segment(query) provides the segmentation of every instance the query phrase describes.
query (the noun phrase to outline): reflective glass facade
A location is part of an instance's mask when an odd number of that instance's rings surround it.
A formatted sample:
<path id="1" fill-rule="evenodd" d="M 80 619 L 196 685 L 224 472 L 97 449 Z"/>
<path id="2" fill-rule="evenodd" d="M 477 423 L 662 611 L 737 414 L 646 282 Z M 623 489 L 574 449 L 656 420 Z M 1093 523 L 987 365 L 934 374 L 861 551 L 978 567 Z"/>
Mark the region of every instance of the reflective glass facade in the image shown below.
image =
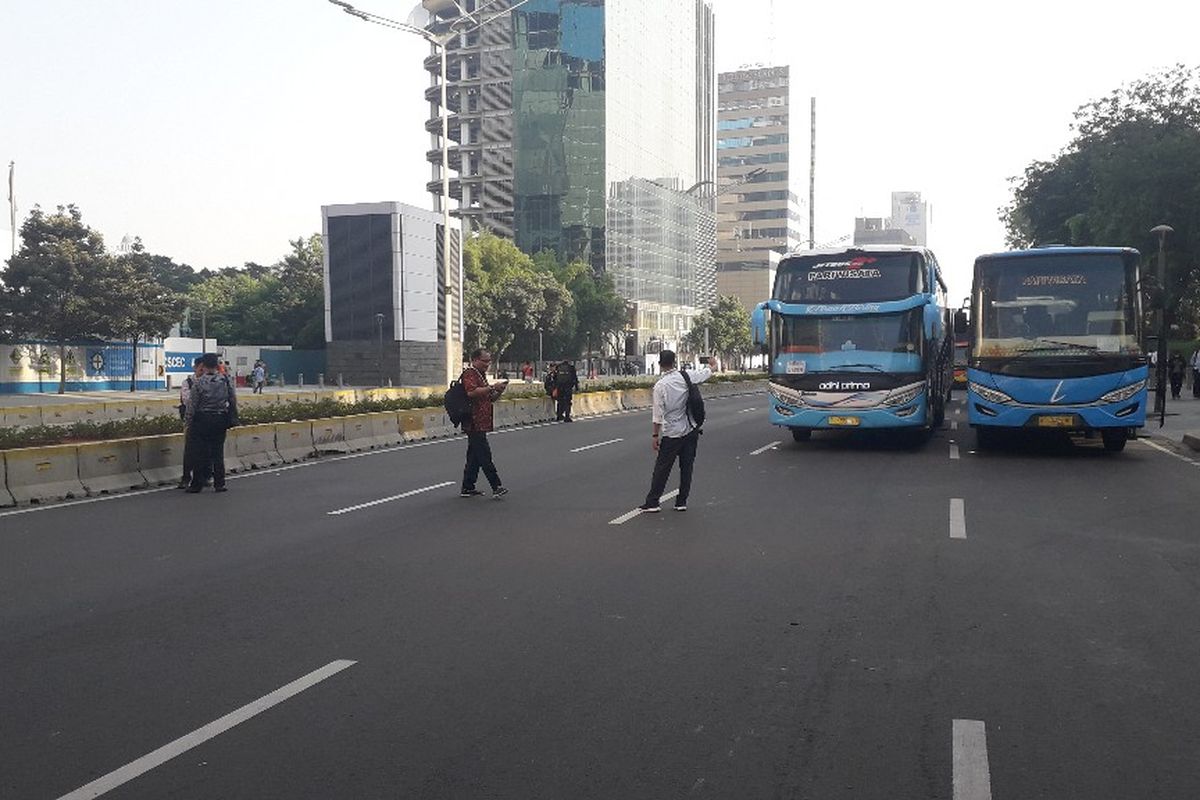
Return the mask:
<path id="1" fill-rule="evenodd" d="M 581 258 L 611 275 L 619 293 L 637 306 L 638 335 L 642 341 L 654 336 L 671 338 L 690 326 L 690 318 L 715 300 L 715 227 L 710 189 L 715 169 L 715 127 L 712 10 L 707 0 L 531 0 L 512 12 L 513 50 L 512 67 L 514 230 L 517 245 L 528 253 L 549 248 L 568 258 Z"/>

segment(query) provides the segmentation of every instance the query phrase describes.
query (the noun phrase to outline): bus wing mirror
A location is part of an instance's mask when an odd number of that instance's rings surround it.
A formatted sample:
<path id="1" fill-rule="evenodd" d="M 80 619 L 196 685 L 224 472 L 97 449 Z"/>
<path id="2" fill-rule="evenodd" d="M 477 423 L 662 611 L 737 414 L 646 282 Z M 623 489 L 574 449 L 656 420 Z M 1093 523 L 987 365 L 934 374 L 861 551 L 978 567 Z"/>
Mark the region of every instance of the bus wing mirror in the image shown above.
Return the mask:
<path id="1" fill-rule="evenodd" d="M 767 323 L 765 303 L 755 307 L 751 314 L 751 333 L 753 343 L 760 348 L 765 348 L 767 339 L 766 334 L 766 327 Z"/>
<path id="2" fill-rule="evenodd" d="M 956 335 L 964 335 L 969 333 L 969 327 L 968 318 L 966 312 L 960 309 L 954 313 L 953 322 L 953 330 Z"/>

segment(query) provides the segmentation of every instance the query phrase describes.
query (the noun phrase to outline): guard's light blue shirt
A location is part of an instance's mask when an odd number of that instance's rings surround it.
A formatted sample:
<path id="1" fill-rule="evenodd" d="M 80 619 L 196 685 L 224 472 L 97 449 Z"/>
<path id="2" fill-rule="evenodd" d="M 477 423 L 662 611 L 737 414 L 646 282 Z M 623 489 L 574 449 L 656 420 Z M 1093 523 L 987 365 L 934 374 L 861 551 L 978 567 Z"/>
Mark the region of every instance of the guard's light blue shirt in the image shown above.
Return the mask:
<path id="1" fill-rule="evenodd" d="M 659 424 L 661 437 L 677 438 L 685 436 L 696 426 L 689 422 L 687 414 L 687 386 L 683 377 L 679 370 L 673 370 L 662 375 L 656 383 L 653 391 L 652 422 Z M 713 375 L 709 367 L 700 367 L 699 369 L 687 370 L 688 376 L 694 384 L 702 383 Z"/>

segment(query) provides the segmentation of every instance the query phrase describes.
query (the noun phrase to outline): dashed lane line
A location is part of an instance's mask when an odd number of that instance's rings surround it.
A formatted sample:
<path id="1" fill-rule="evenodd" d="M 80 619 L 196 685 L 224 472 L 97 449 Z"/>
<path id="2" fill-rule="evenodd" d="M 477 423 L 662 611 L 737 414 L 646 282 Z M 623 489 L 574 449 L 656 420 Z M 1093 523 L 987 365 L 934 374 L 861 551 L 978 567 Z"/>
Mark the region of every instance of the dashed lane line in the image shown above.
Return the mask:
<path id="1" fill-rule="evenodd" d="M 611 444 L 619 443 L 624 441 L 623 437 L 610 440 L 573 449 L 568 452 L 572 453 L 577 453 L 605 446 Z"/>
<path id="2" fill-rule="evenodd" d="M 59 798 L 59 800 L 81 800 L 98 797 L 184 753 L 304 691 L 355 664 L 353 660 L 338 660 L 312 672 L 270 693 L 107 774 Z"/>
<path id="3" fill-rule="evenodd" d="M 769 450 L 775 449 L 777 447 L 782 443 L 778 441 L 775 441 L 765 446 L 753 451 L 748 454 L 754 456 L 761 454 Z"/>
<path id="4" fill-rule="evenodd" d="M 340 515 L 398 500 L 442 488 L 454 485 L 454 481 L 447 481 L 441 483 L 413 490 L 397 495 L 327 512 L 327 515 L 332 516 Z"/>
<path id="5" fill-rule="evenodd" d="M 608 525 L 620 525 L 638 516 L 643 513 L 640 507 L 609 521 Z M 661 496 L 660 502 L 668 500 L 678 495 L 680 490 L 676 489 Z"/>
<path id="6" fill-rule="evenodd" d="M 952 780 L 953 800 L 991 800 L 990 774 L 987 751 L 985 722 L 975 720 L 955 719 L 952 723 Z"/>
<path id="7" fill-rule="evenodd" d="M 965 505 L 964 500 L 960 498 L 954 498 L 950 500 L 949 513 L 950 538 L 955 539 L 966 539 Z"/>
<path id="8" fill-rule="evenodd" d="M 950 443 L 949 448 L 949 456 L 951 460 L 959 460 L 960 458 L 959 446 L 955 443 Z"/>

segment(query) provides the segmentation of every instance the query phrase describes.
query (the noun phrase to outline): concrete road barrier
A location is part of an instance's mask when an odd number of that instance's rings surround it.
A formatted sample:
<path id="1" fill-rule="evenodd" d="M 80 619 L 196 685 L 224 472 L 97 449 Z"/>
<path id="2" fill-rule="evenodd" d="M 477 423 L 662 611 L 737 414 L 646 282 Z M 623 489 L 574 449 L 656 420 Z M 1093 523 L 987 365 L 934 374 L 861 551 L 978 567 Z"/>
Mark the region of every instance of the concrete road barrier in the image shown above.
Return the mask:
<path id="1" fill-rule="evenodd" d="M 302 422 L 274 423 L 276 451 L 284 463 L 291 463 L 304 460 L 317 454 L 313 445 L 312 430 L 313 423 L 309 421 Z"/>
<path id="2" fill-rule="evenodd" d="M 333 398 L 339 402 L 345 404 L 353 404 L 357 402 L 359 398 L 356 390 L 348 389 L 350 390 L 338 390 L 332 393 Z"/>
<path id="3" fill-rule="evenodd" d="M 105 402 L 103 405 L 103 420 L 96 421 L 120 421 L 134 418 L 137 414 L 137 403 L 128 400 L 117 402 Z"/>
<path id="4" fill-rule="evenodd" d="M 375 446 L 369 414 L 359 414 L 343 417 L 345 442 L 351 452 L 355 452 L 370 449 Z"/>
<path id="5" fill-rule="evenodd" d="M 8 507 L 16 504 L 16 500 L 7 489 L 7 469 L 4 452 L 0 450 L 0 507 Z"/>
<path id="6" fill-rule="evenodd" d="M 651 389 L 637 389 L 622 391 L 622 407 L 626 410 L 631 410 L 648 409 L 652 406 L 653 398 L 653 393 Z"/>
<path id="7" fill-rule="evenodd" d="M 137 440 L 133 438 L 77 444 L 78 477 L 86 492 L 92 496 L 145 488 L 149 483 L 139 470 L 138 445 Z"/>
<path id="8" fill-rule="evenodd" d="M 42 425 L 41 406 L 19 406 L 17 407 L 0 408 L 0 427 L 16 429 L 17 428 L 34 427 Z"/>
<path id="9" fill-rule="evenodd" d="M 321 453 L 337 452 L 342 453 L 351 452 L 346 440 L 344 423 L 342 418 L 333 418 L 331 419 L 320 419 L 311 421 L 311 432 L 313 445 L 316 452 Z"/>
<path id="10" fill-rule="evenodd" d="M 77 447 L 73 445 L 59 445 L 55 446 L 19 449 L 5 451 L 7 489 L 17 503 L 39 503 L 86 496 L 86 492 L 79 480 Z"/>
<path id="11" fill-rule="evenodd" d="M 70 404 L 49 404 L 42 406 L 42 425 L 70 425 L 81 422 L 95 423 L 106 421 L 103 403 L 72 403 Z"/>
<path id="12" fill-rule="evenodd" d="M 227 437 L 234 439 L 234 449 L 237 460 L 243 470 L 265 468 L 283 463 L 283 459 L 276 449 L 276 433 L 274 424 L 260 424 L 235 427 L 229 430 Z"/>
<path id="13" fill-rule="evenodd" d="M 399 424 L 397 412 L 379 412 L 366 415 L 370 421 L 371 436 L 376 447 L 385 447 L 397 445 L 404 441 Z"/>
<path id="14" fill-rule="evenodd" d="M 182 476 L 182 467 L 185 444 L 185 434 L 178 433 L 156 436 L 140 437 L 136 439 L 139 471 L 150 485 L 164 485 L 178 482 Z"/>
<path id="15" fill-rule="evenodd" d="M 237 429 L 228 429 L 225 439 L 223 450 L 223 457 L 225 468 L 227 473 L 238 473 L 248 469 L 242 464 L 237 452 L 236 436 L 232 433 Z"/>
<path id="16" fill-rule="evenodd" d="M 134 405 L 135 409 L 133 413 L 137 416 L 151 417 L 166 416 L 173 416 L 178 417 L 178 395 L 169 398 L 137 401 Z"/>
<path id="17" fill-rule="evenodd" d="M 422 440 L 426 438 L 424 427 L 424 414 L 419 411 L 401 411 L 397 413 L 398 418 L 399 428 L 402 436 L 402 440 L 406 442 Z"/>

